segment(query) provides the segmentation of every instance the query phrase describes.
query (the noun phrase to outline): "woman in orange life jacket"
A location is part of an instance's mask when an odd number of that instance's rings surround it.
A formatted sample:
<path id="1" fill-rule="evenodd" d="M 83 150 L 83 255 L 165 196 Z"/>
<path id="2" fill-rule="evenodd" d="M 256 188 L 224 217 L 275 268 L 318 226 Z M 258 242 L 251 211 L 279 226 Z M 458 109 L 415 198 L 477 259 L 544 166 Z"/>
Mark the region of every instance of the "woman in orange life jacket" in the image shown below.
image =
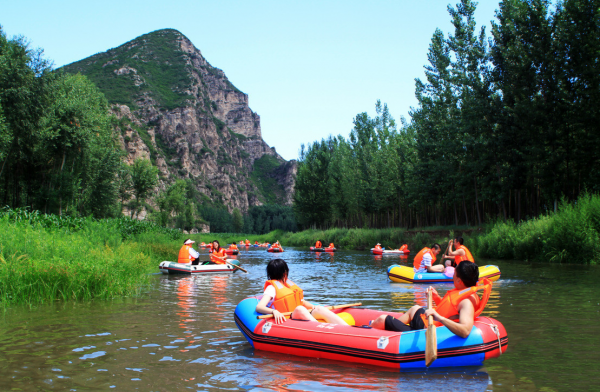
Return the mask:
<path id="1" fill-rule="evenodd" d="M 435 321 L 446 327 L 453 333 L 465 339 L 471 332 L 475 317 L 479 315 L 485 306 L 490 295 L 492 283 L 485 278 L 483 286 L 477 285 L 479 274 L 478 266 L 474 263 L 461 263 L 456 267 L 454 278 L 455 289 L 448 291 L 444 298 L 440 298 L 436 290 L 431 288 L 434 301 L 438 305 L 436 309 L 428 310 L 418 305 L 412 307 L 398 319 L 388 315 L 383 315 L 372 321 L 371 328 L 403 332 L 412 330 L 425 329 L 427 326 L 425 320 L 430 314 Z M 481 300 L 477 294 L 476 289 L 485 289 L 484 294 Z"/>
<path id="2" fill-rule="evenodd" d="M 339 316 L 323 306 L 316 306 L 311 304 L 303 299 L 303 291 L 294 283 L 288 279 L 289 269 L 286 262 L 281 259 L 275 259 L 270 261 L 266 268 L 268 279 L 264 287 L 264 293 L 256 308 L 257 312 L 263 314 L 273 314 L 276 325 L 285 322 L 286 318 L 281 314 L 285 312 L 293 312 L 290 318 L 300 320 L 317 321 L 317 318 L 322 319 L 331 324 L 335 324 L 348 325 Z"/>
<path id="3" fill-rule="evenodd" d="M 212 251 L 210 254 L 210 260 L 211 264 L 226 264 L 226 256 L 225 249 L 221 248 L 219 242 L 215 239 L 212 244 Z"/>
<path id="4" fill-rule="evenodd" d="M 381 244 L 379 243 L 377 243 L 374 248 L 375 249 L 379 250 L 382 249 Z"/>
<path id="5" fill-rule="evenodd" d="M 335 248 L 334 243 L 330 243 L 328 247 L 330 249 L 331 249 Z"/>
<path id="6" fill-rule="evenodd" d="M 474 262 L 474 259 L 471 253 L 467 247 L 463 245 L 464 241 L 462 237 L 458 237 L 453 240 L 450 240 L 448 244 L 448 255 L 444 257 L 449 260 L 446 260 L 445 265 L 455 267 L 463 261 L 469 261 Z M 456 249 L 453 251 L 453 245 L 456 245 Z"/>
<path id="7" fill-rule="evenodd" d="M 319 240 L 317 240 L 315 246 L 315 248 L 322 248 L 322 242 Z"/>

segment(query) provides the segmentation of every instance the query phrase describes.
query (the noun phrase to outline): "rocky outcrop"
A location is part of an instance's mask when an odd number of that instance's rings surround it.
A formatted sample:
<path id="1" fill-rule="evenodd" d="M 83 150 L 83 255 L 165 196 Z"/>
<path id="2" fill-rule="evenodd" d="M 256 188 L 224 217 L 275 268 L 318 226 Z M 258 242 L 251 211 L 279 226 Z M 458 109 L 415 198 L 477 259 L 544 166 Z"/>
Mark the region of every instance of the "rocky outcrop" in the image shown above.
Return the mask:
<path id="1" fill-rule="evenodd" d="M 248 95 L 238 90 L 227 78 L 224 72 L 210 65 L 195 46 L 178 31 L 168 29 L 146 34 L 118 47 L 64 67 L 67 72 L 80 72 L 86 75 L 104 91 L 116 115 L 121 121 L 117 127 L 129 163 L 140 157 L 150 159 L 159 169 L 162 178 L 157 192 L 177 179 L 191 179 L 198 190 L 216 203 L 223 203 L 231 210 L 238 208 L 244 212 L 251 206 L 273 201 L 283 204 L 290 204 L 296 170 L 296 161 L 287 162 L 262 140 L 259 115 L 253 112 L 248 105 Z M 255 171 L 255 162 L 269 155 L 272 169 Z M 277 186 L 265 187 L 261 177 L 276 179 Z"/>

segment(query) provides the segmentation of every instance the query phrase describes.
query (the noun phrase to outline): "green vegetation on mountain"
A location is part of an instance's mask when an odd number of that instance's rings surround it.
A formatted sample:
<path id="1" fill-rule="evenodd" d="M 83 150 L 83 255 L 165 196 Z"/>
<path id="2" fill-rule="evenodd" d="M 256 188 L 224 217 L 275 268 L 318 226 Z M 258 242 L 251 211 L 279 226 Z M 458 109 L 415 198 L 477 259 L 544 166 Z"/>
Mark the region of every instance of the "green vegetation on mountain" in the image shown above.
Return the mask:
<path id="1" fill-rule="evenodd" d="M 186 100 L 192 98 L 188 93 L 188 89 L 192 82 L 185 54 L 179 49 L 179 41 L 183 37 L 180 32 L 170 29 L 165 29 L 146 34 L 117 47 L 63 67 L 65 72 L 85 74 L 105 95 L 109 102 L 126 105 L 135 110 L 135 103 L 146 95 L 154 99 L 160 107 L 169 110 L 186 105 Z M 120 71 L 129 72 L 125 78 L 116 74 Z"/>
<path id="2" fill-rule="evenodd" d="M 263 155 L 262 157 L 254 161 L 253 170 L 251 174 L 251 179 L 257 187 L 261 194 L 259 198 L 264 204 L 282 204 L 282 200 L 285 195 L 284 187 L 278 183 L 274 176 L 278 168 L 280 168 L 281 164 L 276 158 L 270 155 Z"/>

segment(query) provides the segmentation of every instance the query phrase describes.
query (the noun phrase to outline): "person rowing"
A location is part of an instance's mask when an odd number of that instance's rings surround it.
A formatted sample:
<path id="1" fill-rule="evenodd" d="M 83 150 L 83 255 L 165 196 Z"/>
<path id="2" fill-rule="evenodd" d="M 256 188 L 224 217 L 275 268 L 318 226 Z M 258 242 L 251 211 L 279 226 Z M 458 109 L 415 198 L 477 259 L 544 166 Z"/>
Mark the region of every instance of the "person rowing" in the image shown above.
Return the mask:
<path id="1" fill-rule="evenodd" d="M 221 248 L 218 240 L 214 240 L 212 244 L 212 250 L 210 254 L 210 263 L 213 264 L 226 264 L 226 254 L 225 249 Z"/>
<path id="2" fill-rule="evenodd" d="M 443 256 L 447 259 L 444 264 L 448 267 L 455 267 L 463 261 L 469 261 L 475 263 L 474 259 L 471 253 L 467 247 L 463 245 L 464 241 L 462 237 L 457 237 L 453 240 L 450 240 L 448 244 L 448 251 L 447 256 Z M 453 245 L 457 247 L 453 251 Z"/>
<path id="3" fill-rule="evenodd" d="M 282 259 L 275 259 L 270 261 L 266 268 L 268 281 L 265 282 L 263 295 L 256 307 L 256 312 L 263 314 L 272 314 L 276 324 L 280 324 L 286 321 L 285 316 L 281 313 L 292 312 L 290 319 L 300 320 L 317 321 L 317 318 L 322 319 L 331 324 L 349 325 L 342 318 L 328 309 L 322 306 L 316 306 L 304 300 L 303 294 L 303 290 L 288 278 L 289 270 L 287 263 Z"/>
<path id="4" fill-rule="evenodd" d="M 475 318 L 480 315 L 488 301 L 492 287 L 492 282 L 486 278 L 478 285 L 479 269 L 475 263 L 460 263 L 456 268 L 453 280 L 455 288 L 448 291 L 442 299 L 435 289 L 431 287 L 427 290 L 432 290 L 433 300 L 437 305 L 435 309 L 427 310 L 419 305 L 413 306 L 399 318 L 388 315 L 383 315 L 372 321 L 370 327 L 377 329 L 401 332 L 423 329 L 428 327 L 427 317 L 432 315 L 436 326 L 445 326 L 455 335 L 466 338 L 472 330 Z M 481 299 L 477 293 L 480 289 L 484 291 Z"/>
<path id="5" fill-rule="evenodd" d="M 413 264 L 415 273 L 438 272 L 444 272 L 445 267 L 441 264 L 433 265 L 435 263 L 437 256 L 441 250 L 440 244 L 435 243 L 430 249 L 426 247 L 419 251 L 415 257 Z"/>

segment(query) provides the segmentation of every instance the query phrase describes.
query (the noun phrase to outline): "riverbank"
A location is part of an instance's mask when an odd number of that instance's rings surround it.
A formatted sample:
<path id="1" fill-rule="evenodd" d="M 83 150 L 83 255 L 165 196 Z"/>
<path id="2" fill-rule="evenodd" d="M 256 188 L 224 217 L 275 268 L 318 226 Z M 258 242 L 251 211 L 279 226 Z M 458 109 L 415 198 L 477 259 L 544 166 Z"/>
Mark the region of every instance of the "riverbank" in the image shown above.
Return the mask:
<path id="1" fill-rule="evenodd" d="M 87 300 L 96 298 L 103 299 L 136 295 L 148 284 L 149 272 L 157 272 L 156 267 L 160 260 L 171 259 L 177 247 L 175 238 L 179 232 L 125 219 L 113 219 L 101 220 L 59 217 L 24 211 L 4 211 L 0 221 L 0 306 L 5 307 L 12 304 L 36 304 L 59 300 Z"/>

